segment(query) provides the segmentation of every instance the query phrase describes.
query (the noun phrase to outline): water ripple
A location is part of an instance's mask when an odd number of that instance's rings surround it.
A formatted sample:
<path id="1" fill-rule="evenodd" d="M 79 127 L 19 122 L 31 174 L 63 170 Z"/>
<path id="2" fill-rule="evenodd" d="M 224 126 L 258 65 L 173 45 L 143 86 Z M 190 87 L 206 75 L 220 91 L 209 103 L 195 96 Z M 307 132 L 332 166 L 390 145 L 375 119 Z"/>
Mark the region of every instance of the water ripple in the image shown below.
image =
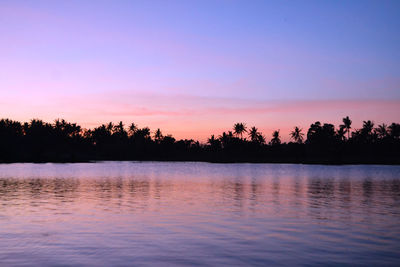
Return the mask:
<path id="1" fill-rule="evenodd" d="M 103 162 L 99 163 L 67 164 L 0 164 L 0 265 L 5 266 L 133 266 L 202 266 L 331 265 L 375 265 L 396 266 L 400 265 L 400 166 L 313 166 L 282 164 L 233 164 L 126 162 Z"/>

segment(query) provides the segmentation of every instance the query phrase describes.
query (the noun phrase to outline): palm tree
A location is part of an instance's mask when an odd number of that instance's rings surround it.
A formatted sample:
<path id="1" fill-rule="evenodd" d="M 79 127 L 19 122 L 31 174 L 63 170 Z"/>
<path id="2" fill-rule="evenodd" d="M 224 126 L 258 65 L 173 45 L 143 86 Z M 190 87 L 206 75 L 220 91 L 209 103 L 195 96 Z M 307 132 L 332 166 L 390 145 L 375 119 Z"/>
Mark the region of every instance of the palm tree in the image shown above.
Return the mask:
<path id="1" fill-rule="evenodd" d="M 119 124 L 115 125 L 114 127 L 114 131 L 121 134 L 124 133 L 124 126 L 122 121 L 120 121 Z"/>
<path id="2" fill-rule="evenodd" d="M 143 127 L 145 128 L 138 129 L 136 130 L 134 138 L 135 136 L 135 138 L 144 139 L 149 139 L 151 138 L 150 133 L 150 129 L 147 127 Z"/>
<path id="3" fill-rule="evenodd" d="M 260 144 L 265 144 L 266 141 L 264 136 L 260 133 L 257 135 L 257 142 Z"/>
<path id="4" fill-rule="evenodd" d="M 211 149 L 215 150 L 220 148 L 221 146 L 221 142 L 218 138 L 217 140 L 214 135 L 210 135 L 212 136 L 209 139 L 208 137 L 208 142 L 210 145 Z"/>
<path id="5" fill-rule="evenodd" d="M 231 131 L 228 131 L 228 133 L 224 132 L 218 137 L 220 138 L 218 138 L 221 143 L 223 147 L 225 147 L 232 141 L 233 135 Z"/>
<path id="6" fill-rule="evenodd" d="M 111 135 L 114 128 L 114 126 L 112 122 L 109 122 L 106 127 L 107 131 L 111 132 L 110 133 Z"/>
<path id="7" fill-rule="evenodd" d="M 274 131 L 272 135 L 273 137 L 270 142 L 272 146 L 273 145 L 279 145 L 281 143 L 280 136 L 279 134 L 280 130 L 275 130 L 277 131 Z"/>
<path id="8" fill-rule="evenodd" d="M 129 131 L 130 135 L 134 135 L 134 134 L 137 130 L 138 128 L 136 124 L 135 123 L 131 123 L 131 125 L 129 127 Z"/>
<path id="9" fill-rule="evenodd" d="M 346 134 L 347 132 L 348 138 L 349 140 L 351 126 L 352 122 L 349 117 L 350 116 L 346 116 L 342 121 L 343 121 L 343 125 L 341 125 L 345 130 Z"/>
<path id="10" fill-rule="evenodd" d="M 259 133 L 257 128 L 253 126 L 253 128 L 252 126 L 249 132 L 249 136 L 252 142 L 254 142 L 258 141 L 258 137 Z"/>
<path id="11" fill-rule="evenodd" d="M 339 140 L 341 141 L 345 140 L 345 135 L 346 129 L 345 131 L 344 125 L 340 125 L 339 129 L 338 129 L 336 134 Z"/>
<path id="12" fill-rule="evenodd" d="M 158 128 L 155 133 L 154 136 L 154 138 L 156 142 L 160 142 L 163 137 L 161 130 Z"/>
<path id="13" fill-rule="evenodd" d="M 369 120 L 367 121 L 363 121 L 363 126 L 361 130 L 363 134 L 368 135 L 370 135 L 372 132 L 374 125 L 375 124 L 371 121 Z"/>
<path id="14" fill-rule="evenodd" d="M 242 140 L 243 138 L 243 133 L 246 132 L 247 132 L 246 127 L 244 123 L 236 123 L 233 128 L 234 130 L 234 132 L 238 137 L 240 134 L 241 138 Z"/>
<path id="15" fill-rule="evenodd" d="M 265 138 L 260 131 L 259 133 L 257 128 L 253 126 L 254 127 L 251 127 L 249 132 L 249 136 L 252 142 L 260 144 L 264 144 L 265 142 Z"/>
<path id="16" fill-rule="evenodd" d="M 393 123 L 389 126 L 388 127 L 390 135 L 391 138 L 395 139 L 399 139 L 400 137 L 400 124 L 396 123 Z"/>
<path id="17" fill-rule="evenodd" d="M 209 137 L 207 143 L 210 143 L 208 144 L 213 145 L 214 144 L 216 140 L 214 135 L 211 135 L 210 139 Z"/>
<path id="18" fill-rule="evenodd" d="M 375 130 L 375 131 L 379 138 L 383 139 L 388 136 L 388 128 L 386 124 L 384 123 L 380 125 L 378 125 L 378 126 Z"/>
<path id="19" fill-rule="evenodd" d="M 291 133 L 291 138 L 295 140 L 295 142 L 299 143 L 300 145 L 303 141 L 303 138 L 304 134 L 302 133 L 302 129 L 300 129 L 300 128 L 296 126 L 292 132 Z"/>

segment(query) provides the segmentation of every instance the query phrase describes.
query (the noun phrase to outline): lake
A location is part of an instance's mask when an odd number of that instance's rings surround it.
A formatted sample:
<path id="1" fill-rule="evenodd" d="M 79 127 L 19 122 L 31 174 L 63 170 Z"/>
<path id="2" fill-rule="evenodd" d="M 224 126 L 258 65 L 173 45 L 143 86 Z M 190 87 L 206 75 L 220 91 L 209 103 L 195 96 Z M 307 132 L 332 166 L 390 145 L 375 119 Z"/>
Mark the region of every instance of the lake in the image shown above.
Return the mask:
<path id="1" fill-rule="evenodd" d="M 275 164 L 218 164 L 187 162 L 98 162 L 94 163 L 55 164 L 0 164 L 0 266 L 9 266 L 193 266 L 334 265 L 369 265 L 400 266 L 400 166 L 338 166 Z"/>

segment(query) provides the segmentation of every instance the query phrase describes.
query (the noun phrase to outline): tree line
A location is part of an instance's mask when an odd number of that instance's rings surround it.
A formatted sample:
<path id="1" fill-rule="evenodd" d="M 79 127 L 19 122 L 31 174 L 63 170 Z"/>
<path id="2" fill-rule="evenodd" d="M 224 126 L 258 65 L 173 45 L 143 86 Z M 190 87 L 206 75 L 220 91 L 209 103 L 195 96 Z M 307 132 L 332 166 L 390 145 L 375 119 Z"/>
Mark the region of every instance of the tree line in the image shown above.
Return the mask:
<path id="1" fill-rule="evenodd" d="M 235 123 L 232 129 L 217 136 L 213 135 L 203 144 L 192 139 L 177 140 L 171 135 L 164 135 L 160 129 L 152 131 L 147 127 L 140 128 L 134 122 L 126 126 L 121 122 L 117 124 L 110 123 L 101 125 L 93 129 L 83 129 L 80 125 L 57 119 L 52 124 L 36 119 L 23 123 L 8 119 L 0 119 L 0 162 L 71 162 L 97 160 L 165 160 L 189 161 L 230 162 L 272 162 L 305 163 L 345 164 L 354 163 L 377 163 L 400 164 L 400 124 L 396 123 L 376 125 L 370 120 L 363 122 L 361 129 L 353 129 L 350 117 L 345 117 L 337 129 L 333 124 L 317 122 L 311 124 L 307 131 L 296 126 L 290 133 L 291 142 L 282 142 L 279 130 L 273 131 L 272 135 L 268 138 L 255 127 L 247 127 L 245 123 Z"/>

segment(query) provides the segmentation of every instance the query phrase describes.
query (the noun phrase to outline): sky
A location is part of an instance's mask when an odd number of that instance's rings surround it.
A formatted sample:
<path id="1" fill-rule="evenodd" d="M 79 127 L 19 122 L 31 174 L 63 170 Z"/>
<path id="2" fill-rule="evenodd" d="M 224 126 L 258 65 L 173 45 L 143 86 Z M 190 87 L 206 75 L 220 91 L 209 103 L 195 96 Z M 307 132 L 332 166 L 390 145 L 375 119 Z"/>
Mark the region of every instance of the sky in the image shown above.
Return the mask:
<path id="1" fill-rule="evenodd" d="M 329 122 L 339 125 L 343 117 L 350 116 L 355 127 L 360 127 L 363 120 L 372 119 L 376 124 L 400 121 L 400 1 L 227 1 L 117 1 L 16 1 L 0 0 L 0 117 L 23 121 L 38 118 L 51 122 L 60 117 L 90 128 L 109 122 L 137 123 L 140 127 L 161 128 L 164 134 L 172 134 L 177 138 L 192 138 L 204 141 L 212 134 L 218 135 L 223 131 L 231 130 L 234 123 L 243 121 L 249 127 L 255 125 L 270 139 L 273 130 L 279 129 L 284 140 L 289 141 L 289 133 L 295 125 L 305 129 L 314 121 Z"/>

